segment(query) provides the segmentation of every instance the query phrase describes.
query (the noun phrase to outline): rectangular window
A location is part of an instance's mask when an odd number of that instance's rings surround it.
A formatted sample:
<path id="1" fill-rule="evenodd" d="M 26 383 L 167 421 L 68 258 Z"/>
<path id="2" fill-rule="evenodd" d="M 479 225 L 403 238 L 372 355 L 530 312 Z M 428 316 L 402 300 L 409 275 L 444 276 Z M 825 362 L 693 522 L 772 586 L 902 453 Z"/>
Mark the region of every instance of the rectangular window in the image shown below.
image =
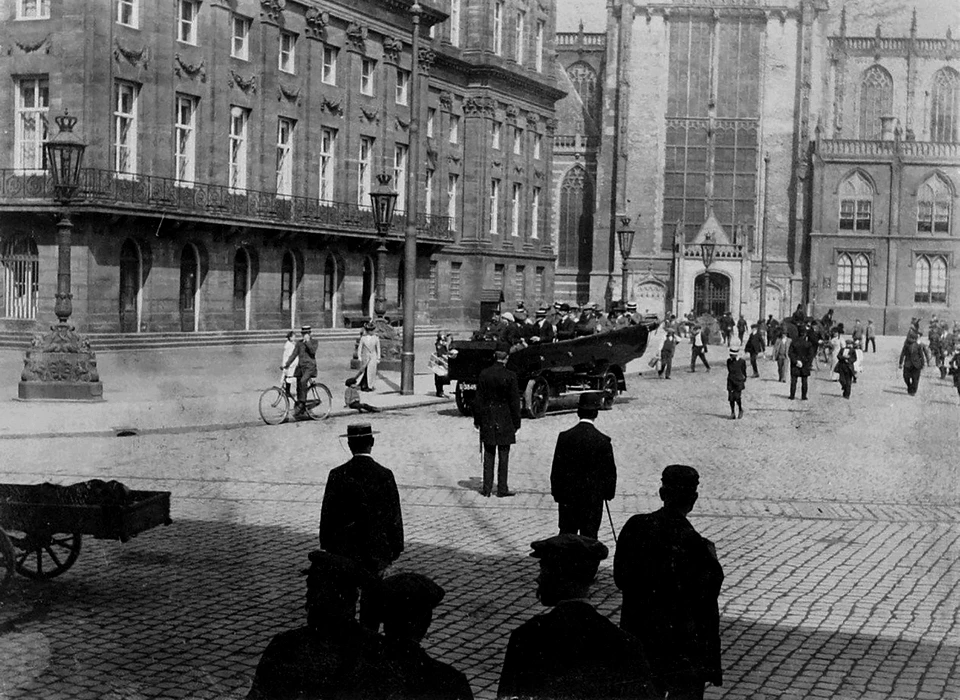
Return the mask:
<path id="1" fill-rule="evenodd" d="M 536 25 L 535 52 L 535 68 L 537 72 L 543 72 L 543 67 L 544 39 L 545 33 L 545 21 L 539 20 Z"/>
<path id="2" fill-rule="evenodd" d="M 336 85 L 337 61 L 339 52 L 337 48 L 328 46 L 324 46 L 323 50 L 322 71 L 321 78 L 323 83 L 330 85 Z"/>
<path id="3" fill-rule="evenodd" d="M 319 155 L 319 199 L 323 202 L 334 202 L 336 165 L 335 156 L 337 131 L 330 128 L 322 128 L 321 133 Z"/>
<path id="4" fill-rule="evenodd" d="M 450 284 L 449 288 L 451 301 L 456 301 L 461 299 L 461 276 L 462 262 L 451 262 L 450 279 Z"/>
<path id="5" fill-rule="evenodd" d="M 232 18 L 232 32 L 231 55 L 232 57 L 244 60 L 249 60 L 249 34 L 251 26 L 251 19 L 234 14 Z"/>
<path id="6" fill-rule="evenodd" d="M 408 105 L 408 100 L 410 73 L 402 69 L 398 68 L 396 72 L 396 79 L 395 102 L 400 105 Z"/>
<path id="7" fill-rule="evenodd" d="M 50 16 L 50 4 L 49 0 L 17 0 L 17 19 L 48 19 Z"/>
<path id="8" fill-rule="evenodd" d="M 504 286 L 504 278 L 505 266 L 502 264 L 494 264 L 493 283 L 493 288 L 496 289 L 503 290 Z"/>
<path id="9" fill-rule="evenodd" d="M 523 129 L 519 127 L 513 127 L 513 153 L 516 155 L 521 155 L 522 151 Z"/>
<path id="10" fill-rule="evenodd" d="M 503 43 L 503 22 L 504 4 L 503 0 L 496 0 L 494 4 L 493 25 L 493 51 L 498 56 L 502 55 Z"/>
<path id="11" fill-rule="evenodd" d="M 535 270 L 535 287 L 538 298 L 541 302 L 546 299 L 545 272 L 545 267 L 537 267 Z"/>
<path id="12" fill-rule="evenodd" d="M 247 184 L 248 123 L 250 110 L 236 106 L 231 106 L 230 119 L 228 185 L 231 192 L 237 193 L 245 189 Z"/>
<path id="13" fill-rule="evenodd" d="M 371 190 L 371 166 L 375 140 L 373 137 L 361 136 L 358 160 L 358 186 L 357 203 L 359 207 L 367 208 L 370 206 L 369 197 Z"/>
<path id="14" fill-rule="evenodd" d="M 368 58 L 363 58 L 361 62 L 360 89 L 361 94 L 373 96 L 374 92 L 374 74 L 376 66 L 376 61 Z"/>
<path id="15" fill-rule="evenodd" d="M 449 143 L 455 145 L 459 143 L 460 121 L 460 116 L 452 114 L 450 115 L 449 138 Z"/>
<path id="16" fill-rule="evenodd" d="M 430 261 L 429 274 L 429 299 L 434 300 L 438 299 L 438 265 L 437 261 Z"/>
<path id="17" fill-rule="evenodd" d="M 139 0 L 117 0 L 117 16 L 116 20 L 118 24 L 134 28 L 138 27 L 139 4 Z"/>
<path id="18" fill-rule="evenodd" d="M 500 202 L 500 179 L 492 179 L 490 187 L 490 219 L 489 232 L 492 234 L 497 234 L 499 230 L 498 224 L 499 220 Z"/>
<path id="19" fill-rule="evenodd" d="M 542 155 L 542 135 L 536 132 L 533 136 L 533 155 L 534 159 L 541 159 Z"/>
<path id="20" fill-rule="evenodd" d="M 296 120 L 280 117 L 278 121 L 276 153 L 276 191 L 278 196 L 287 197 L 292 195 L 293 188 L 292 184 L 293 176 L 293 139 Z"/>
<path id="21" fill-rule="evenodd" d="M 517 64 L 521 66 L 524 62 L 524 41 L 526 12 L 522 11 L 518 11 L 516 16 L 514 57 Z"/>
<path id="22" fill-rule="evenodd" d="M 138 111 L 137 107 L 139 86 L 129 83 L 118 81 L 115 85 L 114 98 L 114 171 L 122 175 L 135 175 L 137 170 L 138 120 Z"/>
<path id="23" fill-rule="evenodd" d="M 435 108 L 428 108 L 427 113 L 426 130 L 426 134 L 427 138 L 433 138 L 435 130 L 436 110 Z"/>
<path id="24" fill-rule="evenodd" d="M 452 231 L 456 230 L 458 189 L 459 175 L 452 173 L 448 175 L 446 215 L 449 219 L 449 229 Z"/>
<path id="25" fill-rule="evenodd" d="M 530 221 L 531 238 L 535 239 L 539 238 L 540 213 L 541 195 L 541 187 L 533 187 L 531 198 Z"/>
<path id="26" fill-rule="evenodd" d="M 430 221 L 433 210 L 434 170 L 430 169 L 425 170 L 424 191 L 424 199 L 423 210 L 428 221 Z"/>
<path id="27" fill-rule="evenodd" d="M 407 202 L 406 179 L 408 164 L 408 146 L 403 144 L 396 144 L 394 156 L 394 188 L 397 193 L 396 210 L 399 212 L 405 211 Z"/>
<path id="28" fill-rule="evenodd" d="M 180 42 L 197 45 L 197 16 L 199 11 L 200 3 L 194 0 L 178 0 L 177 5 L 177 37 Z"/>
<path id="29" fill-rule="evenodd" d="M 517 301 L 526 301 L 526 281 L 525 266 L 521 265 L 516 266 L 514 281 L 514 290 Z"/>
<path id="30" fill-rule="evenodd" d="M 460 34 L 461 12 L 461 0 L 451 0 L 449 20 L 450 24 L 450 44 L 455 47 L 460 47 Z"/>
<path id="31" fill-rule="evenodd" d="M 511 236 L 518 237 L 520 232 L 521 211 L 522 189 L 521 183 L 513 183 L 512 187 L 511 210 Z"/>
<path id="32" fill-rule="evenodd" d="M 862 231 L 870 231 L 872 220 L 872 200 L 868 199 L 842 199 L 840 205 L 839 230 Z"/>
<path id="33" fill-rule="evenodd" d="M 494 149 L 499 150 L 501 146 L 502 123 L 498 121 L 491 121 L 491 147 Z"/>
<path id="34" fill-rule="evenodd" d="M 192 185 L 195 180 L 196 158 L 196 114 L 198 102 L 198 98 L 190 96 L 178 95 L 176 99 L 175 140 L 175 178 L 178 185 Z"/>
<path id="35" fill-rule="evenodd" d="M 296 73 L 296 53 L 295 55 L 297 36 L 290 32 L 281 31 L 280 36 L 279 46 L 278 67 L 280 71 L 292 74 Z"/>
<path id="36" fill-rule="evenodd" d="M 14 140 L 14 167 L 19 171 L 46 170 L 46 161 L 43 145 L 48 138 L 49 87 L 47 78 L 31 78 L 17 80 L 16 105 L 16 118 Z"/>

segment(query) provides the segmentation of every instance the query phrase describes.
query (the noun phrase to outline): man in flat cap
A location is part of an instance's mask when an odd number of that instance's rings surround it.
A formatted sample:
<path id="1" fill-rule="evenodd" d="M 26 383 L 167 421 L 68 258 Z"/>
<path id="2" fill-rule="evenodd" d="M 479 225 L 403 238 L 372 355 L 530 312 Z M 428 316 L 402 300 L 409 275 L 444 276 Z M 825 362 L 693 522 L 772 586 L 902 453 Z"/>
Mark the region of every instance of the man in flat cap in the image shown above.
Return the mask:
<path id="1" fill-rule="evenodd" d="M 558 506 L 559 532 L 577 534 L 597 540 L 602 518 L 604 501 L 612 500 L 615 495 L 617 474 L 611 439 L 596 428 L 594 422 L 598 416 L 603 396 L 602 392 L 592 391 L 580 394 L 577 413 L 579 420 L 576 426 L 560 433 L 557 440 L 551 472 L 551 493 Z"/>
<path id="2" fill-rule="evenodd" d="M 474 425 L 480 432 L 480 441 L 483 452 L 483 483 L 481 494 L 486 497 L 490 496 L 493 488 L 494 460 L 498 460 L 497 477 L 497 497 L 507 497 L 515 495 L 508 488 L 509 447 L 516 442 L 516 432 L 521 427 L 520 396 L 516 374 L 506 368 L 508 353 L 503 350 L 496 350 L 494 363 L 480 372 L 478 376 L 474 410 Z"/>
<path id="3" fill-rule="evenodd" d="M 364 582 L 366 575 L 353 559 L 315 550 L 309 556 L 311 564 L 307 572 L 306 626 L 278 634 L 270 641 L 259 662 L 247 700 L 286 700 L 294 698 L 319 698 L 334 697 L 344 692 L 355 667 L 382 657 L 383 642 L 379 636 L 361 627 L 355 619 L 358 588 Z"/>
<path id="4" fill-rule="evenodd" d="M 312 339 L 312 328 L 305 324 L 301 329 L 301 338 L 297 343 L 293 352 L 284 365 L 285 371 L 296 361 L 296 367 L 294 371 L 294 376 L 297 381 L 297 394 L 295 416 L 304 415 L 310 379 L 317 377 L 316 355 L 318 347 L 318 342 Z"/>
<path id="5" fill-rule="evenodd" d="M 659 697 L 651 681 L 651 672 L 638 641 L 603 616 L 588 602 L 589 588 L 597 573 L 599 562 L 608 556 L 608 549 L 596 540 L 572 534 L 561 534 L 532 544 L 532 556 L 540 559 L 537 595 L 542 604 L 554 609 L 529 619 L 511 633 L 506 652 L 497 695 L 501 698 L 601 699 L 618 698 L 650 699 Z"/>
<path id="6" fill-rule="evenodd" d="M 376 462 L 371 455 L 375 434 L 369 423 L 349 424 L 345 436 L 353 456 L 348 462 L 332 470 L 328 477 L 322 503 L 319 527 L 319 540 L 322 550 L 353 559 L 369 574 L 370 580 L 362 589 L 360 605 L 360 624 L 375 631 L 379 629 L 380 619 L 377 598 L 377 587 L 385 569 L 398 558 L 404 549 L 404 531 L 398 489 L 392 471 Z"/>
<path id="7" fill-rule="evenodd" d="M 638 637 L 652 667 L 659 690 L 678 700 L 702 700 L 706 683 L 721 686 L 718 594 L 724 577 L 713 543 L 699 535 L 687 519 L 698 497 L 699 474 L 690 466 L 670 465 L 663 471 L 660 491 L 663 507 L 656 512 L 631 516 L 621 531 L 614 561 L 614 580 L 624 595 L 620 627 Z"/>
<path id="8" fill-rule="evenodd" d="M 433 611 L 443 599 L 445 591 L 428 577 L 418 573 L 402 572 L 384 578 L 381 589 L 383 612 L 384 655 L 375 663 L 361 669 L 363 675 L 350 684 L 353 698 L 377 700 L 384 698 L 418 700 L 472 700 L 473 694 L 465 675 L 450 665 L 431 658 L 420 645 L 431 624 Z"/>

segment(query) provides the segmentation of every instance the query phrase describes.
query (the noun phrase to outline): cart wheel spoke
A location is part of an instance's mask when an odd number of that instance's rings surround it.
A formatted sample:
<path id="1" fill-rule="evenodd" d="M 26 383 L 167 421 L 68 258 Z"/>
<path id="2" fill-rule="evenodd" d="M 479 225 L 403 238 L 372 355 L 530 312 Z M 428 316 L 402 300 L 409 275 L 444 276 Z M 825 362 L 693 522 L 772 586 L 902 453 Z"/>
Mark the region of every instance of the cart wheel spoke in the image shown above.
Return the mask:
<path id="1" fill-rule="evenodd" d="M 68 534 L 29 533 L 18 541 L 23 553 L 17 558 L 16 569 L 20 574 L 33 579 L 49 579 L 58 576 L 66 571 L 73 565 L 80 553 L 82 538 L 80 533 Z"/>
<path id="2" fill-rule="evenodd" d="M 18 569 L 23 565 L 27 557 L 30 555 L 31 551 L 27 550 L 21 555 L 17 558 L 16 565 Z"/>
<path id="3" fill-rule="evenodd" d="M 39 577 L 43 577 L 43 566 L 42 549 L 38 548 L 35 550 L 36 554 L 36 572 Z"/>
<path id="4" fill-rule="evenodd" d="M 62 563 L 53 550 L 48 544 L 45 548 L 46 551 L 50 557 L 54 562 L 57 568 L 62 567 Z"/>

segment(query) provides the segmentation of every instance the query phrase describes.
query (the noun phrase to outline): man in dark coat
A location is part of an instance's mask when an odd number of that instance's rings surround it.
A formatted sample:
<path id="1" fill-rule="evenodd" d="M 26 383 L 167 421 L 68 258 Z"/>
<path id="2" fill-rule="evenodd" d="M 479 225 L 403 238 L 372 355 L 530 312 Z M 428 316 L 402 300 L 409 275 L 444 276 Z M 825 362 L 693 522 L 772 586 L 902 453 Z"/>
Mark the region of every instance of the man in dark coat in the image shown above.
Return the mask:
<path id="1" fill-rule="evenodd" d="M 797 338 L 790 343 L 788 354 L 791 368 L 790 399 L 795 399 L 798 377 L 801 383 L 801 400 L 807 400 L 808 386 L 808 379 L 811 373 L 816 350 L 816 346 L 811 343 L 808 334 L 808 327 L 804 327 L 798 334 Z"/>
<path id="2" fill-rule="evenodd" d="M 718 597 L 723 578 L 714 545 L 697 533 L 687 519 L 697 499 L 698 472 L 690 466 L 670 465 L 663 471 L 660 491 L 663 507 L 654 513 L 633 515 L 620 532 L 614 563 L 614 579 L 623 594 L 620 628 L 638 637 L 654 672 L 658 690 L 672 698 L 687 700 L 703 699 L 705 683 L 722 685 Z"/>
<path id="3" fill-rule="evenodd" d="M 383 652 L 383 642 L 378 635 L 360 626 L 355 619 L 358 588 L 365 580 L 365 573 L 353 559 L 315 550 L 308 556 L 312 564 L 307 572 L 307 626 L 276 635 L 268 645 L 259 662 L 247 700 L 289 700 L 303 698 L 324 698 L 348 695 L 347 684 L 355 669 L 380 658 Z"/>
<path id="4" fill-rule="evenodd" d="M 899 366 L 903 371 L 903 376 L 907 389 L 908 395 L 913 396 L 917 393 L 922 370 L 926 363 L 926 356 L 919 342 L 919 336 L 912 328 L 903 346 L 899 360 Z"/>
<path id="5" fill-rule="evenodd" d="M 558 504 L 560 533 L 578 534 L 597 540 L 603 513 L 603 502 L 615 498 L 617 472 L 610 438 L 598 430 L 594 424 L 602 402 L 602 392 L 585 392 L 580 395 L 578 409 L 579 423 L 558 436 L 551 472 L 551 494 Z"/>
<path id="6" fill-rule="evenodd" d="M 765 346 L 763 338 L 759 330 L 759 324 L 752 324 L 751 331 L 746 343 L 745 348 L 750 357 L 751 367 L 754 378 L 759 378 L 760 374 L 758 369 L 757 360 L 758 355 L 764 352 Z"/>
<path id="7" fill-rule="evenodd" d="M 287 368 L 296 360 L 297 364 L 294 374 L 297 380 L 297 394 L 295 416 L 304 413 L 309 385 L 309 381 L 317 376 L 316 355 L 318 347 L 318 342 L 312 339 L 312 327 L 304 325 L 301 329 L 301 339 L 297 343 L 293 353 L 283 369 Z"/>
<path id="8" fill-rule="evenodd" d="M 737 322 L 736 327 L 737 327 L 739 343 L 742 345 L 744 337 L 746 333 L 748 326 L 747 322 L 741 313 Z"/>
<path id="9" fill-rule="evenodd" d="M 855 380 L 855 363 L 857 359 L 857 352 L 854 346 L 854 340 L 851 338 L 846 340 L 845 347 L 838 351 L 835 368 L 842 390 L 842 394 L 844 398 L 849 399 L 851 395 L 852 385 Z"/>
<path id="10" fill-rule="evenodd" d="M 322 503 L 319 527 L 319 542 L 323 550 L 353 559 L 370 575 L 371 582 L 363 587 L 360 605 L 360 624 L 374 630 L 379 629 L 380 619 L 377 597 L 377 588 L 386 568 L 398 558 L 404 549 L 404 534 L 398 489 L 392 471 L 376 462 L 371 455 L 375 434 L 369 424 L 351 424 L 345 435 L 353 457 L 346 463 L 332 470 L 328 477 Z"/>
<path id="11" fill-rule="evenodd" d="M 731 410 L 731 419 L 743 418 L 742 397 L 742 391 L 744 390 L 746 382 L 746 364 L 744 359 L 739 357 L 739 347 L 735 346 L 731 346 L 727 363 L 728 374 L 727 379 L 728 402 Z M 738 408 L 738 414 L 734 411 Z"/>
<path id="12" fill-rule="evenodd" d="M 663 376 L 667 379 L 671 379 L 672 361 L 675 353 L 677 342 L 674 330 L 671 329 L 666 332 L 666 336 L 660 350 L 660 366 L 658 370 L 658 376 Z"/>
<path id="13" fill-rule="evenodd" d="M 556 340 L 563 340 L 572 339 L 576 334 L 576 320 L 572 317 L 570 306 L 565 303 L 560 305 L 561 318 L 557 325 Z"/>
<path id="14" fill-rule="evenodd" d="M 510 446 L 516 442 L 516 431 L 521 427 L 520 396 L 516 374 L 506 368 L 508 353 L 497 349 L 494 364 L 480 372 L 478 376 L 474 410 L 474 425 L 480 432 L 480 441 L 483 447 L 483 478 L 482 495 L 490 497 L 493 485 L 494 459 L 498 459 L 497 480 L 497 497 L 507 497 L 515 495 L 508 489 L 508 471 Z"/>
<path id="15" fill-rule="evenodd" d="M 539 307 L 536 312 L 536 319 L 532 329 L 529 341 L 533 343 L 549 343 L 553 341 L 555 334 L 553 325 L 547 317 L 547 311 L 546 307 Z"/>
<path id="16" fill-rule="evenodd" d="M 662 697 L 652 685 L 650 667 L 637 639 L 618 628 L 588 603 L 589 588 L 597 573 L 599 561 L 607 557 L 607 547 L 595 540 L 572 534 L 562 534 L 532 544 L 532 556 L 540 559 L 537 595 L 542 604 L 553 607 L 551 611 L 536 616 L 521 625 L 511 633 L 504 659 L 497 696 L 501 698 L 549 698 L 556 700 L 630 698 L 645 700 Z"/>

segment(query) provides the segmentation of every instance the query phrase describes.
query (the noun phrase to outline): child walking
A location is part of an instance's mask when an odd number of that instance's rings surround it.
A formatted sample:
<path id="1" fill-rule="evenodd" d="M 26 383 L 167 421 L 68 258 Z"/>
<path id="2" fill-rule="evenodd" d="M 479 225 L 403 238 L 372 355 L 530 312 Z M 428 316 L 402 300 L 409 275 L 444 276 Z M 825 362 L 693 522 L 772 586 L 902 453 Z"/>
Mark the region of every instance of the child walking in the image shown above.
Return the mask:
<path id="1" fill-rule="evenodd" d="M 728 399 L 731 411 L 731 419 L 743 418 L 743 411 L 741 399 L 741 395 L 745 385 L 747 376 L 746 361 L 738 356 L 739 352 L 739 346 L 732 346 L 729 352 L 730 355 L 727 361 L 727 368 L 728 372 L 727 383 Z"/>

